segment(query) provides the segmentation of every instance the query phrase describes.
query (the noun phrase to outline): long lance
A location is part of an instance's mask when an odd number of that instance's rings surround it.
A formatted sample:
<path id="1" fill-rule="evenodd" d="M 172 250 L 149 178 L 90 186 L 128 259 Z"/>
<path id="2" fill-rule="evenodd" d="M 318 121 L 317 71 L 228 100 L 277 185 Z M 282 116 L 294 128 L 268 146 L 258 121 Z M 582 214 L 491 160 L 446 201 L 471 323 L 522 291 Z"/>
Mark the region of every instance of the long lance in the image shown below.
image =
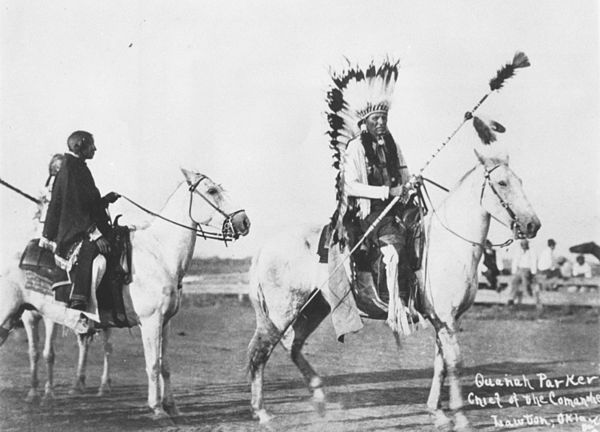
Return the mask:
<path id="1" fill-rule="evenodd" d="M 33 202 L 37 204 L 40 204 L 40 200 L 24 192 L 18 188 L 12 185 L 5 181 L 0 178 L 0 184 L 1 184 L 14 191 L 28 199 Z"/>
<path id="2" fill-rule="evenodd" d="M 517 51 L 515 54 L 512 61 L 502 66 L 497 72 L 495 77 L 490 80 L 489 85 L 490 89 L 477 103 L 471 110 L 466 112 L 461 122 L 458 126 L 439 146 L 425 163 L 419 171 L 420 176 L 433 160 L 458 132 L 466 122 L 473 118 L 473 114 L 494 91 L 499 91 L 503 86 L 505 81 L 510 78 L 515 74 L 516 69 L 528 67 L 531 66 L 529 60 L 525 53 Z M 371 224 L 363 235 L 352 249 L 330 273 L 334 275 L 344 263 L 358 248 L 362 244 L 383 218 L 401 199 L 406 200 L 406 194 L 402 194 L 393 198 L 384 209 L 377 219 Z M 329 280 L 329 277 L 325 282 L 315 289 L 292 319 L 278 335 L 277 340 L 271 345 L 271 352 L 287 331 L 297 320 L 305 308 L 315 297 Z M 418 178 L 414 177 L 406 184 L 418 185 Z M 346 293 L 332 310 L 334 310 L 343 300 L 348 293 Z"/>
<path id="3" fill-rule="evenodd" d="M 490 80 L 489 85 L 490 89 L 478 102 L 471 110 L 466 112 L 461 123 L 457 127 L 441 144 L 432 154 L 419 171 L 419 174 L 422 174 L 432 161 L 459 131 L 468 120 L 472 119 L 473 114 L 492 93 L 499 90 L 503 87 L 505 81 L 513 76 L 516 70 L 517 69 L 531 66 L 529 60 L 525 53 L 521 52 L 516 52 L 511 63 L 507 63 L 498 70 L 496 76 Z"/>

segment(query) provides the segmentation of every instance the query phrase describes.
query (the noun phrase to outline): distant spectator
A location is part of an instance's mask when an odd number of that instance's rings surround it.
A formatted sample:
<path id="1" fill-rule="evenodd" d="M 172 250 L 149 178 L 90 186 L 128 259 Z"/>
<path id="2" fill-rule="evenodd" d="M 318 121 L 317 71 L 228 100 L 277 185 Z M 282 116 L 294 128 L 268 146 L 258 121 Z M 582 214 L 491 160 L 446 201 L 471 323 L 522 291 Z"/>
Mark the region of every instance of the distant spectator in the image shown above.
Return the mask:
<path id="1" fill-rule="evenodd" d="M 532 286 L 533 277 L 536 272 L 536 259 L 534 254 L 529 248 L 529 242 L 526 240 L 521 240 L 520 247 L 514 254 L 512 262 L 512 271 L 511 290 L 509 295 L 508 304 L 514 304 L 516 299 L 519 304 L 522 299 L 524 288 L 529 295 L 533 295 Z"/>
<path id="2" fill-rule="evenodd" d="M 572 264 L 563 256 L 559 256 L 557 259 L 557 264 L 559 268 L 561 275 L 562 278 L 565 279 L 572 277 Z"/>
<path id="3" fill-rule="evenodd" d="M 539 256 L 538 260 L 537 267 L 539 273 L 547 278 L 560 277 L 561 275 L 560 270 L 557 264 L 557 259 L 555 255 L 555 251 L 556 243 L 553 238 L 547 241 L 547 247 L 543 249 Z"/>
<path id="4" fill-rule="evenodd" d="M 591 266 L 585 260 L 585 255 L 578 255 L 576 258 L 576 263 L 574 264 L 572 269 L 573 277 L 587 278 L 591 278 L 592 276 Z"/>
<path id="5" fill-rule="evenodd" d="M 483 254 L 483 264 L 484 268 L 482 273 L 486 278 L 490 284 L 490 288 L 494 290 L 498 291 L 497 277 L 500 273 L 497 263 L 496 252 L 493 248 L 491 242 L 486 239 Z"/>

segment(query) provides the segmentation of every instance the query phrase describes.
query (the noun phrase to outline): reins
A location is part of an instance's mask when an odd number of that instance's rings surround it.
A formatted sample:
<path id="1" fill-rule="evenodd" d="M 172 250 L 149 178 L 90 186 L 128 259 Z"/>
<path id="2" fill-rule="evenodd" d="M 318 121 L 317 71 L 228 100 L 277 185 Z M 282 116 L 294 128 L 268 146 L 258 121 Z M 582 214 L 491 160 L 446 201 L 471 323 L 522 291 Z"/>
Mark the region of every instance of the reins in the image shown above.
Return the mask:
<path id="1" fill-rule="evenodd" d="M 480 197 L 480 203 L 481 205 L 486 185 L 488 185 L 494 194 L 498 199 L 501 205 L 508 213 L 511 219 L 511 225 L 513 226 L 518 220 L 514 212 L 511 208 L 509 203 L 504 200 L 499 194 L 493 185 L 490 178 L 490 173 L 499 167 L 499 163 L 490 169 L 485 168 L 484 181 L 482 185 Z M 437 212 L 426 187 L 423 182 L 421 186 L 430 205 L 432 211 L 444 229 L 461 239 L 474 246 L 485 247 L 485 245 L 479 242 L 468 239 L 455 231 L 444 223 Z M 511 244 L 515 240 L 512 238 L 508 238 L 505 242 L 497 244 L 492 244 L 493 247 L 505 247 Z M 448 189 L 433 181 L 424 177 L 422 179 L 449 193 L 449 189 Z M 492 218 L 505 226 L 507 225 L 490 213 L 489 213 Z"/>
<path id="2" fill-rule="evenodd" d="M 206 239 L 223 241 L 226 246 L 228 241 L 232 241 L 238 237 L 238 235 L 233 227 L 232 218 L 237 214 L 245 210 L 238 210 L 229 214 L 226 213 L 212 202 L 200 192 L 196 190 L 198 186 L 208 176 L 202 175 L 197 181 L 190 185 L 189 189 L 190 195 L 188 214 L 190 218 L 197 226 L 193 227 L 189 226 L 165 217 L 141 205 L 125 195 L 121 195 L 121 197 L 143 211 L 162 220 L 182 228 L 195 232 L 195 236 Z M 195 194 L 199 195 L 205 201 L 216 211 L 225 217 L 222 232 L 215 232 L 207 231 L 202 228 L 202 224 L 198 222 L 193 218 L 192 213 L 193 198 Z"/>

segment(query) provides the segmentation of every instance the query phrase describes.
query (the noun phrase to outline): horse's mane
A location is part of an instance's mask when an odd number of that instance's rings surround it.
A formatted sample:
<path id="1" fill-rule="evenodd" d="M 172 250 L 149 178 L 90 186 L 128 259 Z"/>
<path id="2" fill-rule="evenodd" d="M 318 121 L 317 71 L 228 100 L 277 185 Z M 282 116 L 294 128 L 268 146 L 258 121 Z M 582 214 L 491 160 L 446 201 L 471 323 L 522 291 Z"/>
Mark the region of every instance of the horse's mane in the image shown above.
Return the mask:
<path id="1" fill-rule="evenodd" d="M 455 186 L 455 188 L 461 185 L 465 181 L 468 176 L 474 172 L 477 167 L 477 165 L 475 165 L 464 174 L 458 181 Z"/>

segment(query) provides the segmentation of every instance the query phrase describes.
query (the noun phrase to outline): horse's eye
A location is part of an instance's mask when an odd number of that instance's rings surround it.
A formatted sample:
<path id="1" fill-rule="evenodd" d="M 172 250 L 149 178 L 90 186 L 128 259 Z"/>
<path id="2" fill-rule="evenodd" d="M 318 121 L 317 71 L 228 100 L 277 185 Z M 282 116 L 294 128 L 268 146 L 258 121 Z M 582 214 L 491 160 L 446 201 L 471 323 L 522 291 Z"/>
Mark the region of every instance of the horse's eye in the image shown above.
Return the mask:
<path id="1" fill-rule="evenodd" d="M 218 194 L 219 192 L 217 188 L 209 188 L 207 191 L 208 194 L 213 195 L 213 196 Z"/>
<path id="2" fill-rule="evenodd" d="M 498 182 L 499 186 L 506 187 L 507 185 L 508 184 L 504 181 L 500 181 Z"/>

